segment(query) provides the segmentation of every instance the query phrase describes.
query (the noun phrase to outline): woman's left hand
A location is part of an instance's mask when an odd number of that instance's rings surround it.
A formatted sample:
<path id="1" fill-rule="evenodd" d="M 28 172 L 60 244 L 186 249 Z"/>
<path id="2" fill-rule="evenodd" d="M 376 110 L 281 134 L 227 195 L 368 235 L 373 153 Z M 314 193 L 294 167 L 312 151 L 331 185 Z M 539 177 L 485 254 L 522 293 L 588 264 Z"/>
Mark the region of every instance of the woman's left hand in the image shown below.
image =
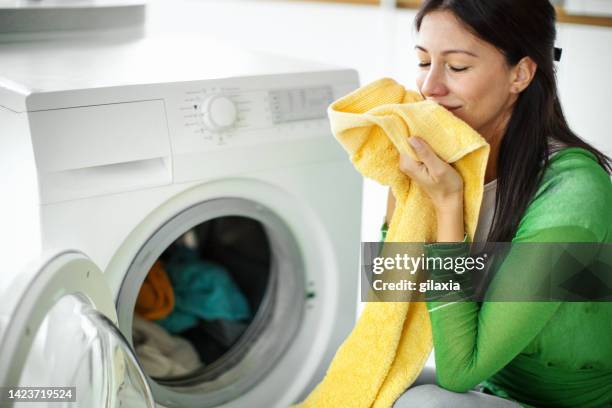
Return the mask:
<path id="1" fill-rule="evenodd" d="M 456 207 L 458 202 L 462 204 L 463 200 L 463 180 L 461 176 L 451 165 L 440 159 L 431 147 L 422 139 L 414 135 L 408 139 L 420 161 L 416 161 L 406 154 L 400 154 L 400 170 L 407 175 L 418 184 L 428 195 L 432 201 L 434 206 L 438 212 L 442 212 L 449 208 Z"/>

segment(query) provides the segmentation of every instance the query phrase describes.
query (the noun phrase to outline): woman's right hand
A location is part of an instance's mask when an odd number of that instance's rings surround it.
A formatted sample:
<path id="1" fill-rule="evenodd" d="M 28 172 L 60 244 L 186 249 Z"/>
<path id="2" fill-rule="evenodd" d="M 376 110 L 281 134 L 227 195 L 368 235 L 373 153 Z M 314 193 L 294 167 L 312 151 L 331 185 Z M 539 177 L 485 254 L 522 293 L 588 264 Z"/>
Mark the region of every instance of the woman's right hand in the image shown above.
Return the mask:
<path id="1" fill-rule="evenodd" d="M 440 159 L 430 146 L 424 140 L 413 137 L 408 140 L 415 149 L 419 162 L 406 155 L 400 155 L 400 170 L 406 174 L 424 190 L 431 199 L 435 209 L 437 218 L 437 229 L 436 242 L 462 242 L 464 235 L 463 206 L 463 180 L 461 176 L 451 165 Z M 389 222 L 395 208 L 395 200 L 390 190 L 387 205 L 387 222 Z"/>
<path id="2" fill-rule="evenodd" d="M 400 154 L 400 170 L 407 175 L 423 189 L 430 198 L 435 208 L 439 212 L 444 211 L 451 207 L 455 208 L 458 203 L 463 203 L 463 180 L 460 174 L 451 165 L 440 159 L 433 149 L 423 139 L 413 136 L 407 140 L 413 147 L 418 158 L 418 161 L 405 154 Z"/>

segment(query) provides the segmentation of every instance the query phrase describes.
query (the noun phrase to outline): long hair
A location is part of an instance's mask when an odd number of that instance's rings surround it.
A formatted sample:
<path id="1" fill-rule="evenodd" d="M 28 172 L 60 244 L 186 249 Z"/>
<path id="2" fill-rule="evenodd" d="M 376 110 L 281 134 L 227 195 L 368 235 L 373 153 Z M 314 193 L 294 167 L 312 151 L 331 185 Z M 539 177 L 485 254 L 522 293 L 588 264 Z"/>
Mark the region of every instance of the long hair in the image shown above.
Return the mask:
<path id="1" fill-rule="evenodd" d="M 579 137 L 569 128 L 558 98 L 554 60 L 554 43 L 556 35 L 555 20 L 555 10 L 548 0 L 425 0 L 417 14 L 415 24 L 419 32 L 424 16 L 435 10 L 447 10 L 453 13 L 474 35 L 491 44 L 503 53 L 509 66 L 514 66 L 524 57 L 529 56 L 538 66 L 533 80 L 517 99 L 500 146 L 497 167 L 497 183 L 496 202 L 491 229 L 487 238 L 487 242 L 510 242 L 515 234 L 521 219 L 537 190 L 549 161 L 548 155 L 564 147 L 581 147 L 593 153 L 600 164 L 608 174 L 612 173 L 611 159 Z"/>

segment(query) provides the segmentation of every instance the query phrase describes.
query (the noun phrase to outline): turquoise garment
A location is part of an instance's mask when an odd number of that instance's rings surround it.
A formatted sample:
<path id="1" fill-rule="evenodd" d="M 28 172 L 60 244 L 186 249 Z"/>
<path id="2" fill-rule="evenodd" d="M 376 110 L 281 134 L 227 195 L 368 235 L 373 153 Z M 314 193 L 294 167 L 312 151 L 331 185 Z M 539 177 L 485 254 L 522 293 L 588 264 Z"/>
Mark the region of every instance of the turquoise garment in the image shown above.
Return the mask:
<path id="1" fill-rule="evenodd" d="M 202 260 L 195 251 L 183 246 L 178 246 L 165 265 L 165 267 L 173 287 L 175 295 L 175 307 L 169 316 L 156 322 L 172 333 L 178 333 L 198 325 L 199 319 L 210 320 L 222 319 L 227 320 L 243 320 L 250 319 L 251 313 L 247 300 L 224 268 L 216 263 Z"/>
<path id="2" fill-rule="evenodd" d="M 436 364 L 436 374 L 439 385 L 452 391 L 465 392 L 480 384 L 490 393 L 520 402 L 524 406 L 547 407 L 612 407 L 612 302 L 438 302 L 428 301 L 427 305 L 431 318 Z M 512 242 L 585 242 L 612 243 L 612 182 L 593 154 L 581 148 L 567 148 L 552 156 L 539 188 L 521 220 Z M 501 265 L 495 277 L 500 287 L 538 274 L 538 257 L 511 261 L 512 251 Z M 470 243 L 426 244 L 427 256 L 468 256 Z M 493 284 L 487 291 L 496 290 Z"/>

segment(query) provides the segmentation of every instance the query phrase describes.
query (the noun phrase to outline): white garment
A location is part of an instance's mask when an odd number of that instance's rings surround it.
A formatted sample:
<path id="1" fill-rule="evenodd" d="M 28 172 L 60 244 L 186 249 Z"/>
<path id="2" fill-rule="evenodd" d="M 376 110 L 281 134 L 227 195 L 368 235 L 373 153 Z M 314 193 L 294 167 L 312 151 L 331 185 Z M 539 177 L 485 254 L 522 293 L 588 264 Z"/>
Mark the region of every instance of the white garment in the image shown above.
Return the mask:
<path id="1" fill-rule="evenodd" d="M 473 242 L 486 242 L 488 234 L 492 225 L 492 222 L 496 201 L 497 179 L 496 179 L 484 185 L 483 197 L 475 236 Z M 553 150 L 548 157 L 551 161 L 552 156 L 556 154 L 559 150 Z M 560 145 L 556 147 L 560 150 L 560 146 L 567 147 L 564 145 Z"/>
<path id="2" fill-rule="evenodd" d="M 162 327 L 155 323 L 134 315 L 133 326 L 133 339 L 134 347 L 140 363 L 145 373 L 150 376 L 161 378 L 185 375 L 190 373 L 202 366 L 198 355 L 192 344 L 184 338 L 178 336 L 174 336 L 169 333 Z"/>
<path id="3" fill-rule="evenodd" d="M 480 253 L 484 248 L 492 223 L 496 200 L 497 180 L 496 179 L 484 185 L 483 197 L 475 236 L 471 249 L 472 253 Z M 483 293 L 487 281 L 485 278 L 488 274 L 494 258 L 489 252 L 489 257 L 484 270 L 483 275 L 479 283 L 476 283 L 475 287 L 476 293 Z"/>
<path id="4" fill-rule="evenodd" d="M 484 185 L 483 199 L 482 200 L 477 227 L 473 242 L 485 242 L 491 227 L 493 215 L 495 207 L 497 183 L 497 179 L 496 179 Z"/>

